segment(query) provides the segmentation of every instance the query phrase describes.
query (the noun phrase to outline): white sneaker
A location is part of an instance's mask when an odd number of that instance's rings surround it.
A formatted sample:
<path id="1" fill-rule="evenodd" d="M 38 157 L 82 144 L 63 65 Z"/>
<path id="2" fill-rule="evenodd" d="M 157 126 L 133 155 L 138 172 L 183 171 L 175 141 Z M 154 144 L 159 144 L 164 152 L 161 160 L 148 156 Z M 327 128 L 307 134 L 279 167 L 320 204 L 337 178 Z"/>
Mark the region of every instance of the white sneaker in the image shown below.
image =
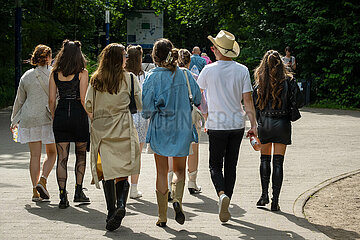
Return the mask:
<path id="1" fill-rule="evenodd" d="M 231 217 L 231 215 L 228 209 L 230 203 L 230 199 L 227 195 L 223 194 L 219 197 L 219 218 L 222 223 L 227 222 Z"/>
<path id="2" fill-rule="evenodd" d="M 137 188 L 135 188 L 131 187 L 130 190 L 130 198 L 133 199 L 141 198 L 142 196 L 142 192 L 138 191 Z"/>

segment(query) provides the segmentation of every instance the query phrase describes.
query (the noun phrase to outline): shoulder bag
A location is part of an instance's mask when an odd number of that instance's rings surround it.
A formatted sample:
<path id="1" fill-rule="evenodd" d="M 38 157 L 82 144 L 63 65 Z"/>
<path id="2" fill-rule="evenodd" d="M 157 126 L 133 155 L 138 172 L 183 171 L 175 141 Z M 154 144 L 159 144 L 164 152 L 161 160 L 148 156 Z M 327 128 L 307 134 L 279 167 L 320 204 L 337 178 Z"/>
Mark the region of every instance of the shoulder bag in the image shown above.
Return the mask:
<path id="1" fill-rule="evenodd" d="M 186 70 L 183 70 L 187 83 L 189 95 L 190 105 L 191 103 L 191 107 L 192 113 L 191 111 L 192 120 L 192 124 L 196 124 L 200 122 L 200 120 L 203 126 L 205 121 L 205 120 L 201 112 L 195 105 L 193 101 L 193 96 L 192 94 L 190 85 L 188 77 Z"/>
<path id="2" fill-rule="evenodd" d="M 137 108 L 135 100 L 134 91 L 134 84 L 133 75 L 134 74 L 130 73 L 131 79 L 131 85 L 130 98 L 130 102 L 129 107 L 131 114 L 133 114 L 137 113 Z"/>
<path id="3" fill-rule="evenodd" d="M 296 80 L 290 80 L 289 78 L 288 82 L 289 86 L 290 98 L 290 120 L 294 122 L 295 121 L 301 118 L 301 115 L 298 108 L 300 108 L 304 106 L 304 98 L 298 86 L 295 81 Z"/>

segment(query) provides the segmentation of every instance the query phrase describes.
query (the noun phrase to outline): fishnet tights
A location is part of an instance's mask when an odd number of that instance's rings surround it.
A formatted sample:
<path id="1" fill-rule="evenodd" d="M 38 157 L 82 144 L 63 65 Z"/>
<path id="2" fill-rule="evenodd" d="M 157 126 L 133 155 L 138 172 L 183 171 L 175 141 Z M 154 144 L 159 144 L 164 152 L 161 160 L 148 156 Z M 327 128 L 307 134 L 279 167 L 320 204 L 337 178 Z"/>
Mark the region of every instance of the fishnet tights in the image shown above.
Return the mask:
<path id="1" fill-rule="evenodd" d="M 59 189 L 62 190 L 66 189 L 67 173 L 67 166 L 70 146 L 70 142 L 62 142 L 60 143 L 56 143 L 57 153 L 58 155 L 56 172 Z M 76 184 L 82 185 L 83 180 L 85 172 L 86 164 L 86 150 L 87 142 L 75 142 L 75 152 L 76 156 L 75 171 Z"/>

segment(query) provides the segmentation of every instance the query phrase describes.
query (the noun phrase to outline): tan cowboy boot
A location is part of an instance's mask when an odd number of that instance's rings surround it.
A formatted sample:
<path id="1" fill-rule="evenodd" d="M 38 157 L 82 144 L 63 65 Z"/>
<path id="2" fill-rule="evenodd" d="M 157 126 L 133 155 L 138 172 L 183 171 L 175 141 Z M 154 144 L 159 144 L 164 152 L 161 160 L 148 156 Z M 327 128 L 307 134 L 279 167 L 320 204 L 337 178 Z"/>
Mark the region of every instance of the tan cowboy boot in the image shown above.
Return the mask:
<path id="1" fill-rule="evenodd" d="M 160 227 L 164 227 L 166 226 L 167 218 L 168 199 L 168 191 L 169 193 L 168 189 L 165 194 L 163 194 L 158 191 L 156 191 L 157 202 L 158 206 L 158 220 L 156 224 L 156 225 Z"/>
<path id="2" fill-rule="evenodd" d="M 185 220 L 185 216 L 183 212 L 182 206 L 182 202 L 183 194 L 184 190 L 185 180 L 181 180 L 176 183 L 172 183 L 173 199 L 173 206 L 175 213 L 175 220 L 180 224 L 184 224 Z"/>

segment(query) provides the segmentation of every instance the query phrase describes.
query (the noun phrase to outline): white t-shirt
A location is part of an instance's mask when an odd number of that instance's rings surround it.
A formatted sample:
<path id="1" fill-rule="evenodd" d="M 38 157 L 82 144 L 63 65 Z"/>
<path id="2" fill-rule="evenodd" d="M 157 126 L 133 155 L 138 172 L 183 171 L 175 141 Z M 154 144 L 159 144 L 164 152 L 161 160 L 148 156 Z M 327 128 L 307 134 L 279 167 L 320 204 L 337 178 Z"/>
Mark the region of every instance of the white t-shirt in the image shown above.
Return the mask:
<path id="1" fill-rule="evenodd" d="M 205 128 L 212 130 L 226 130 L 241 129 L 245 127 L 245 112 L 243 109 L 241 102 L 243 93 L 252 92 L 252 88 L 251 84 L 250 75 L 247 67 L 234 61 L 221 61 L 221 60 L 205 66 L 201 72 L 197 81 L 197 82 L 201 89 L 207 89 L 208 113 L 208 119 Z"/>
<path id="2" fill-rule="evenodd" d="M 156 67 L 154 63 L 142 63 L 142 70 L 146 72 L 147 72 Z"/>
<path id="3" fill-rule="evenodd" d="M 282 59 L 285 65 L 287 65 L 291 60 L 291 62 L 292 67 L 295 63 L 295 58 L 296 57 L 292 56 L 289 58 L 285 56 L 283 57 L 282 58 Z"/>
<path id="4" fill-rule="evenodd" d="M 142 88 L 142 86 L 145 80 L 146 74 L 146 72 L 143 72 L 143 74 L 137 76 L 140 84 L 141 90 Z"/>

